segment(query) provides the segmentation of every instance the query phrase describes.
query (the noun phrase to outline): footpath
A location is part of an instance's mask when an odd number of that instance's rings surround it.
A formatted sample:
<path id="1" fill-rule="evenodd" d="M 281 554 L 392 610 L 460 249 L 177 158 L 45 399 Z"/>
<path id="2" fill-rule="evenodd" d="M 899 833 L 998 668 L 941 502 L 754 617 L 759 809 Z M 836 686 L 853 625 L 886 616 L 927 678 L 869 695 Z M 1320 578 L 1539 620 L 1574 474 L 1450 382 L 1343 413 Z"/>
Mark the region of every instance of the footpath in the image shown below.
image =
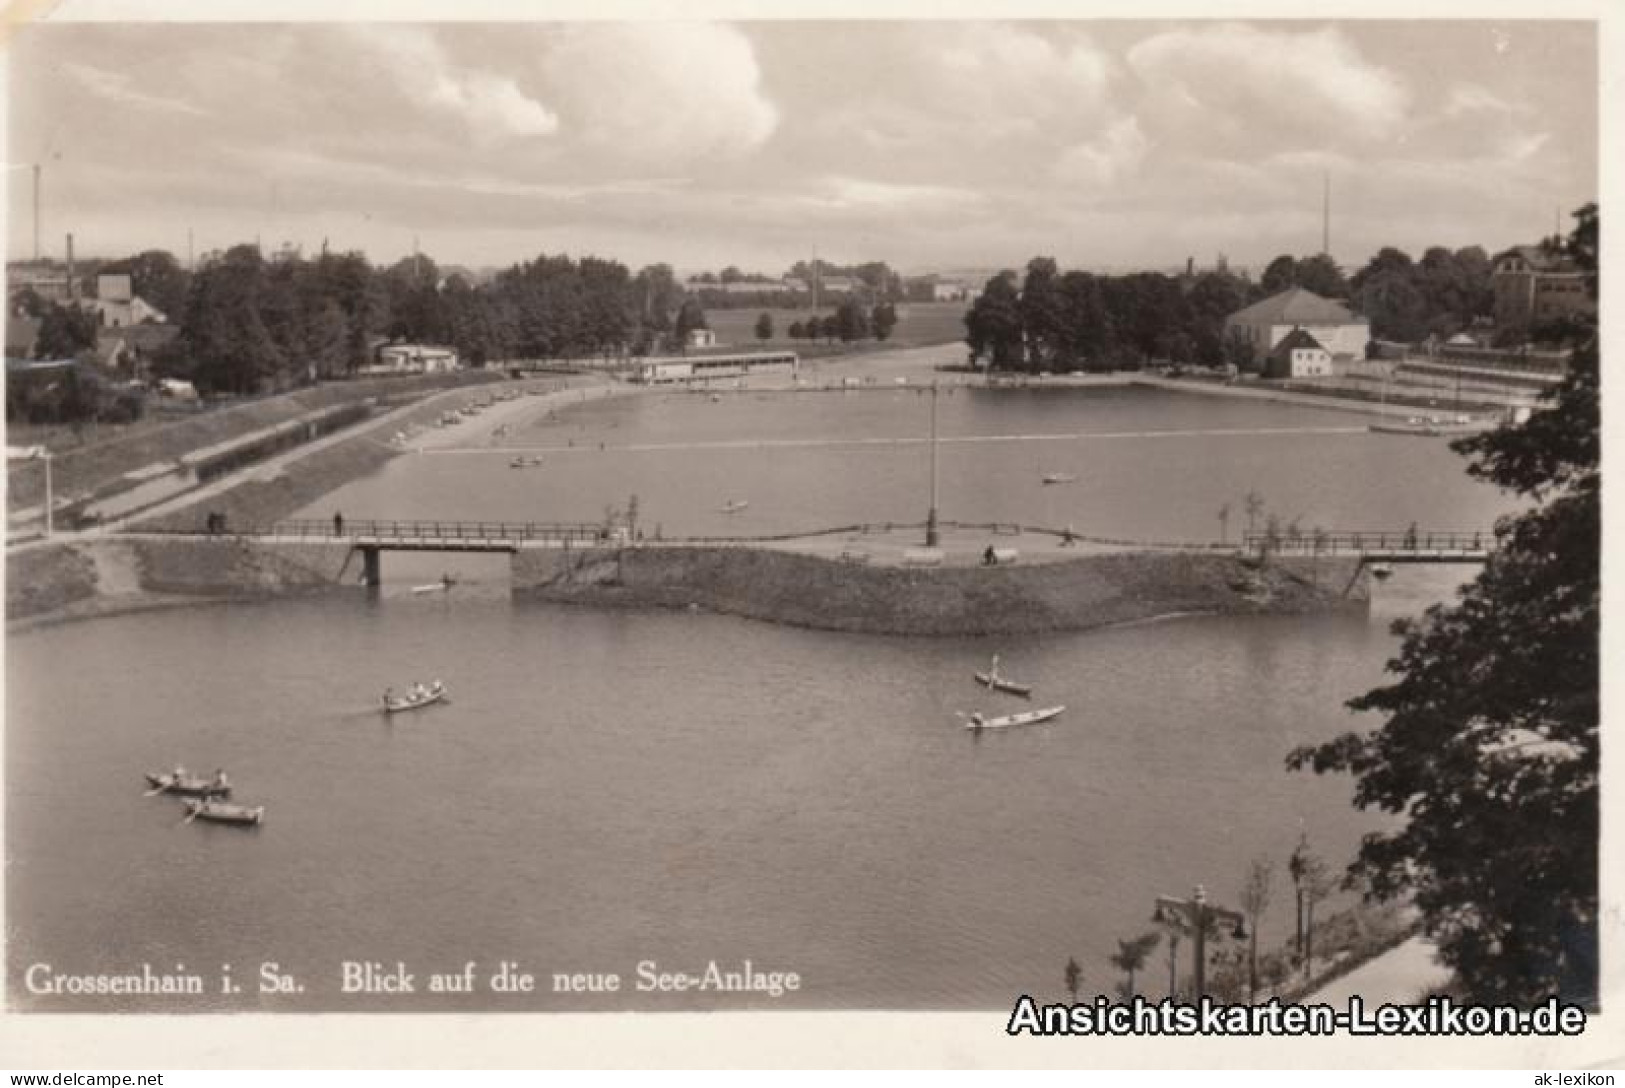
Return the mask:
<path id="1" fill-rule="evenodd" d="M 1304 1003 L 1325 1003 L 1337 1009 L 1346 1008 L 1350 997 L 1358 995 L 1368 1008 L 1381 1003 L 1406 1004 L 1416 1003 L 1432 991 L 1448 983 L 1452 976 L 1451 971 L 1437 960 L 1437 947 L 1430 938 L 1419 935 L 1410 938 L 1386 952 L 1302 998 Z"/>

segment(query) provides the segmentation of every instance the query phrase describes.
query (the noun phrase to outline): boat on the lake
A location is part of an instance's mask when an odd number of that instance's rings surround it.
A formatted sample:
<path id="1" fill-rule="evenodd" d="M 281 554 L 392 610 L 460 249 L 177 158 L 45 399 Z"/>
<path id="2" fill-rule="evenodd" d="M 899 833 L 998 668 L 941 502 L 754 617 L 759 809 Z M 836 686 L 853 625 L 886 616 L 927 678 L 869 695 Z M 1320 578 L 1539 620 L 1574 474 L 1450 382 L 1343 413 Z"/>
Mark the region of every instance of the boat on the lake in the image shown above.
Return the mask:
<path id="1" fill-rule="evenodd" d="M 390 714 L 418 709 L 443 700 L 447 694 L 445 686 L 438 680 L 427 686 L 416 684 L 405 696 L 394 696 L 390 691 L 386 691 L 383 697 L 383 709 L 386 714 Z"/>
<path id="2" fill-rule="evenodd" d="M 458 582 L 448 574 L 443 576 L 440 581 L 415 586 L 411 589 L 414 594 L 426 594 L 436 592 L 449 591 Z"/>
<path id="3" fill-rule="evenodd" d="M 540 467 L 543 465 L 543 458 L 539 456 L 518 456 L 509 461 L 509 467 L 517 469 L 521 468 Z"/>
<path id="4" fill-rule="evenodd" d="M 197 819 L 243 826 L 256 826 L 263 823 L 265 806 L 248 806 L 224 801 L 205 799 L 193 799 L 185 802 L 187 813 L 187 822 Z"/>
<path id="5" fill-rule="evenodd" d="M 990 717 L 985 716 L 979 712 L 971 714 L 966 723 L 966 728 L 979 731 L 983 729 L 1000 729 L 1045 722 L 1053 719 L 1065 711 L 1064 705 L 1046 708 L 1009 715 Z"/>
<path id="6" fill-rule="evenodd" d="M 978 683 L 993 690 L 1024 697 L 1030 697 L 1032 689 L 1030 685 L 1024 685 L 1000 676 L 998 670 L 999 657 L 995 655 L 987 672 L 974 672 L 974 678 Z"/>
<path id="7" fill-rule="evenodd" d="M 748 500 L 730 500 L 721 508 L 721 512 L 727 514 L 733 514 L 741 512 L 749 506 Z"/>
<path id="8" fill-rule="evenodd" d="M 1384 562 L 1376 562 L 1368 565 L 1368 568 L 1372 576 L 1380 580 L 1384 580 L 1390 577 L 1394 572 L 1391 564 Z"/>
<path id="9" fill-rule="evenodd" d="M 1411 417 L 1403 421 L 1385 421 L 1370 423 L 1369 430 L 1376 433 L 1437 437 L 1442 436 L 1457 436 L 1473 434 L 1486 429 L 1486 424 L 1474 421 L 1470 416 L 1458 415 L 1453 419 L 1443 419 L 1437 416 L 1421 417 Z"/>
<path id="10" fill-rule="evenodd" d="M 180 770 L 173 772 L 156 774 L 148 773 L 144 776 L 149 784 L 149 794 L 166 793 L 184 797 L 230 797 L 231 788 L 224 775 L 219 773 L 212 777 L 189 775 Z"/>
<path id="11" fill-rule="evenodd" d="M 1075 482 L 1077 478 L 1076 474 L 1061 472 L 1045 474 L 1042 478 L 1042 484 L 1049 485 L 1063 484 Z"/>

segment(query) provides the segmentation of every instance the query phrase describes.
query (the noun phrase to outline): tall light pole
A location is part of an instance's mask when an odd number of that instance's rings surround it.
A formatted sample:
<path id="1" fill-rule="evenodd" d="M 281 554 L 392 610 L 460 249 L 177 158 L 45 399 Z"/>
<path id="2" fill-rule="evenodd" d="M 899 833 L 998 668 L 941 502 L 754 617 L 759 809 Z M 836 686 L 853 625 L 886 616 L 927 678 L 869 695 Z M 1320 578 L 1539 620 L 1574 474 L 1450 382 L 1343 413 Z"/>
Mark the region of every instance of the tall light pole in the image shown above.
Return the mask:
<path id="1" fill-rule="evenodd" d="M 36 265 L 40 258 L 40 199 L 41 165 L 37 163 L 32 165 L 33 187 L 33 259 Z"/>
<path id="2" fill-rule="evenodd" d="M 1204 886 L 1197 885 L 1190 900 L 1165 895 L 1157 897 L 1153 920 L 1159 924 L 1180 923 L 1193 935 L 1195 996 L 1199 999 L 1205 995 L 1206 957 L 1206 940 L 1208 928 L 1220 922 L 1234 925 L 1233 935 L 1238 939 L 1246 938 L 1245 917 L 1239 912 L 1207 903 Z"/>
<path id="3" fill-rule="evenodd" d="M 937 413 L 938 385 L 934 380 L 931 387 L 930 477 L 930 501 L 926 529 L 926 546 L 933 548 L 939 546 L 938 516 L 938 452 Z"/>

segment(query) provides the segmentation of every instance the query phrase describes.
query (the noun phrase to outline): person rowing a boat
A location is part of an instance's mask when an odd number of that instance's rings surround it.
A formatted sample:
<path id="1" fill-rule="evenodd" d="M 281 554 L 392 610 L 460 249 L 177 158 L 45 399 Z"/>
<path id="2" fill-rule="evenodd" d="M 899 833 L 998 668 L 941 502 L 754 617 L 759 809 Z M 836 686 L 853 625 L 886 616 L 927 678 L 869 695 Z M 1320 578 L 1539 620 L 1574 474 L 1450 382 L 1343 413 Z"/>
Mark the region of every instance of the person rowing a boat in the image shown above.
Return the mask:
<path id="1" fill-rule="evenodd" d="M 222 769 L 218 769 L 215 773 L 212 789 L 222 794 L 229 790 L 229 782 L 226 774 Z"/>

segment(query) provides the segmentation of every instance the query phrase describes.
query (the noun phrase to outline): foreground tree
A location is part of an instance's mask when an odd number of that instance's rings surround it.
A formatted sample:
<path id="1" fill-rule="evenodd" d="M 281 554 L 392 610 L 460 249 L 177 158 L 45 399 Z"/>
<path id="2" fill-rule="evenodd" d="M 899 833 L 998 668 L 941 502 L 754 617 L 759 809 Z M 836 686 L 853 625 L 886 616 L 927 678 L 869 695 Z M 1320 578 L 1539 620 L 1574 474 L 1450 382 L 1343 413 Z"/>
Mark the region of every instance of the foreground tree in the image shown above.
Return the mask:
<path id="1" fill-rule="evenodd" d="M 1398 830 L 1367 835 L 1351 872 L 1375 899 L 1413 898 L 1468 998 L 1531 1005 L 1553 994 L 1592 1005 L 1597 1001 L 1600 555 L 1600 426 L 1598 345 L 1593 334 L 1574 354 L 1570 375 L 1528 421 L 1456 443 L 1472 461 L 1468 472 L 1532 500 L 1533 508 L 1498 525 L 1492 559 L 1454 605 L 1433 607 L 1420 621 L 1398 624 L 1404 643 L 1389 668 L 1399 679 L 1351 701 L 1352 708 L 1385 713 L 1387 723 L 1371 734 L 1350 734 L 1291 754 L 1289 765 L 1356 775 L 1355 806 L 1376 807 L 1406 817 Z M 1590 292 L 1596 296 L 1597 210 L 1593 204 L 1581 210 L 1566 250 L 1587 270 Z"/>

